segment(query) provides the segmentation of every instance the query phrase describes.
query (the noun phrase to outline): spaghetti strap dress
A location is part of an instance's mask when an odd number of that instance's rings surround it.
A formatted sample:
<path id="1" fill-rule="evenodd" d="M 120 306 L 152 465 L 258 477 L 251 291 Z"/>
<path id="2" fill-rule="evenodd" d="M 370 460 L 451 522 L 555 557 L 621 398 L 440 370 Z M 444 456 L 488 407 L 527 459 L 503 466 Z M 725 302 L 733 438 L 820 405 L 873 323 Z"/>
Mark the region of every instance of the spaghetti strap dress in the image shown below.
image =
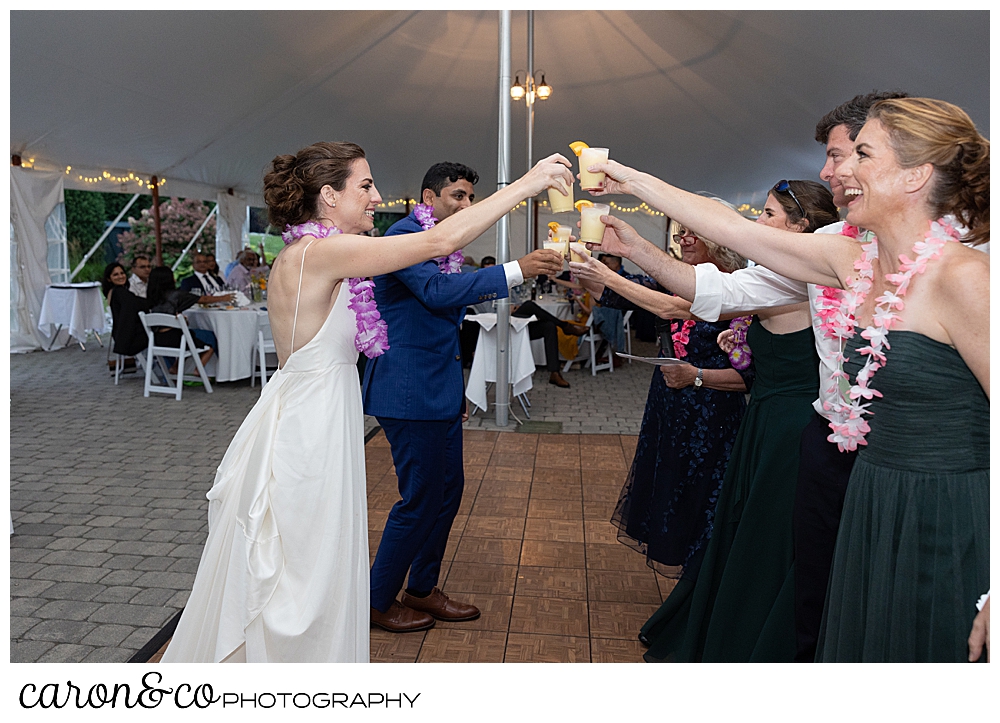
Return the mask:
<path id="1" fill-rule="evenodd" d="M 318 333 L 306 344 L 293 352 L 262 389 L 261 397 L 242 424 L 225 455 L 209 494 L 209 532 L 188 603 L 164 655 L 162 662 L 369 662 L 369 560 L 362 400 L 357 376 L 356 319 L 348 304 L 350 293 L 343 281 L 334 304 Z"/>

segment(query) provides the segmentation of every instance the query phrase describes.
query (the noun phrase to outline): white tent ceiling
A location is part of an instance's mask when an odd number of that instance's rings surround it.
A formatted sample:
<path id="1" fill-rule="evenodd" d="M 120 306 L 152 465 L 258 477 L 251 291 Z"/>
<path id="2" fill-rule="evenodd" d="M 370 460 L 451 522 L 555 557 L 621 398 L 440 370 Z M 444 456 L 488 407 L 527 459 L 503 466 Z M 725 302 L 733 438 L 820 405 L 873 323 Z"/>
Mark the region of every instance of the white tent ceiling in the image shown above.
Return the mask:
<path id="1" fill-rule="evenodd" d="M 11 12 L 11 152 L 35 159 L 36 167 L 73 168 L 66 185 L 74 185 L 78 173 L 104 170 L 158 175 L 168 180 L 163 193 L 215 198 L 216 190 L 229 188 L 259 199 L 263 169 L 275 154 L 290 152 L 319 139 L 356 141 L 367 150 L 381 193 L 388 199 L 416 195 L 424 170 L 435 161 L 456 160 L 476 167 L 483 179 L 481 194 L 489 191 L 497 174 L 497 11 L 144 12 Z M 611 148 L 612 156 L 692 190 L 709 190 L 736 202 L 758 200 L 780 178 L 814 178 L 823 154 L 813 139 L 814 124 L 827 111 L 858 93 L 891 88 L 946 99 L 966 109 L 985 135 L 989 136 L 989 16 L 987 12 L 734 12 L 719 11 L 575 12 L 535 12 L 535 62 L 554 89 L 551 99 L 536 106 L 535 156 L 563 151 L 576 139 Z M 524 172 L 524 103 L 512 109 L 514 174 Z M 513 69 L 525 67 L 525 12 L 514 12 Z"/>

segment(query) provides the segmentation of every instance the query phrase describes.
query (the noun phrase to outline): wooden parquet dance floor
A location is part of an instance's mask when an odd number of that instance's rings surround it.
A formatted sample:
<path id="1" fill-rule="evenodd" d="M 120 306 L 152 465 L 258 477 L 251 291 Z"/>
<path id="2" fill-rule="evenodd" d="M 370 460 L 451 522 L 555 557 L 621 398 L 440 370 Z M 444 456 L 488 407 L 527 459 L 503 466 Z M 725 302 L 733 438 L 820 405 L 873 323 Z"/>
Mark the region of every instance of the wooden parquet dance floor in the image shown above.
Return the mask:
<path id="1" fill-rule="evenodd" d="M 466 430 L 464 436 L 466 487 L 444 558 L 440 585 L 446 593 L 479 606 L 481 619 L 465 623 L 440 623 L 426 632 L 395 634 L 372 629 L 371 662 L 642 662 L 638 631 L 671 589 L 674 581 L 659 577 L 645 565 L 644 556 L 616 541 L 616 528 L 609 522 L 636 445 L 636 438 L 614 435 L 543 435 Z M 373 560 L 390 507 L 399 499 L 389 445 L 381 432 L 367 444 L 370 553 Z"/>
<path id="2" fill-rule="evenodd" d="M 481 608 L 481 618 L 465 623 L 439 623 L 429 631 L 396 635 L 374 627 L 371 632 L 371 662 L 642 662 L 638 631 L 673 587 L 673 581 L 659 576 L 646 566 L 644 556 L 616 541 L 616 528 L 609 522 L 635 448 L 637 437 L 612 435 L 541 435 L 469 430 L 464 431 L 465 490 L 444 557 L 440 586 L 445 592 Z M 366 445 L 370 555 L 373 561 L 389 510 L 399 498 L 389 444 L 381 431 Z M 166 645 L 149 661 L 158 662 Z"/>

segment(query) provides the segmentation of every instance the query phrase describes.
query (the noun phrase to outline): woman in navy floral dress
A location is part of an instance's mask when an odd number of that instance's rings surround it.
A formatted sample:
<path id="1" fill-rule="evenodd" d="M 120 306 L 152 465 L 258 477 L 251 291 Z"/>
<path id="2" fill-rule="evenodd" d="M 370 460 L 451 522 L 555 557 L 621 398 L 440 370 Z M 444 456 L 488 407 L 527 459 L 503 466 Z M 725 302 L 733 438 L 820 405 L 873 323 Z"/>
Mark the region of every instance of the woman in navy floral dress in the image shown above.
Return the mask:
<path id="1" fill-rule="evenodd" d="M 730 321 L 704 322 L 660 321 L 657 326 L 660 343 L 659 356 L 682 358 L 687 364 L 654 368 L 635 455 L 611 521 L 619 528 L 618 540 L 646 555 L 648 565 L 661 574 L 679 578 L 696 552 L 706 544 L 711 534 L 716 502 L 734 440 L 746 407 L 745 394 L 753 380 L 752 367 L 740 372 L 732 368 L 728 355 L 719 348 L 716 340 L 720 332 L 729 328 Z M 744 258 L 682 229 L 676 237 L 686 264 L 713 263 L 725 272 L 747 265 Z M 641 308 L 606 287 L 600 299 L 601 306 L 624 309 Z M 624 275 L 637 283 L 646 278 Z"/>

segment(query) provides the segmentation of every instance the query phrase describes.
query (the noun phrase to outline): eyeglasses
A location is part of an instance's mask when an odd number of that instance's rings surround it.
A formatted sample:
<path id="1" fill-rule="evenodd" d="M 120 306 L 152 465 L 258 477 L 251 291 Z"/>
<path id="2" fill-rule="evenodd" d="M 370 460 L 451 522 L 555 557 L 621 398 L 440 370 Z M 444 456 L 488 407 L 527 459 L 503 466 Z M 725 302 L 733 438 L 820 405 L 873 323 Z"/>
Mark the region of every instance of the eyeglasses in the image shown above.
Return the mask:
<path id="1" fill-rule="evenodd" d="M 787 193 L 795 203 L 799 210 L 802 217 L 805 219 L 806 215 L 802 206 L 791 189 L 789 182 L 786 180 L 780 180 L 772 189 L 772 191 L 778 193 Z"/>
<path id="2" fill-rule="evenodd" d="M 688 231 L 683 234 L 676 234 L 676 233 L 672 235 L 674 242 L 679 244 L 686 239 L 690 239 L 696 242 L 699 238 L 697 235 L 689 231 Z"/>

